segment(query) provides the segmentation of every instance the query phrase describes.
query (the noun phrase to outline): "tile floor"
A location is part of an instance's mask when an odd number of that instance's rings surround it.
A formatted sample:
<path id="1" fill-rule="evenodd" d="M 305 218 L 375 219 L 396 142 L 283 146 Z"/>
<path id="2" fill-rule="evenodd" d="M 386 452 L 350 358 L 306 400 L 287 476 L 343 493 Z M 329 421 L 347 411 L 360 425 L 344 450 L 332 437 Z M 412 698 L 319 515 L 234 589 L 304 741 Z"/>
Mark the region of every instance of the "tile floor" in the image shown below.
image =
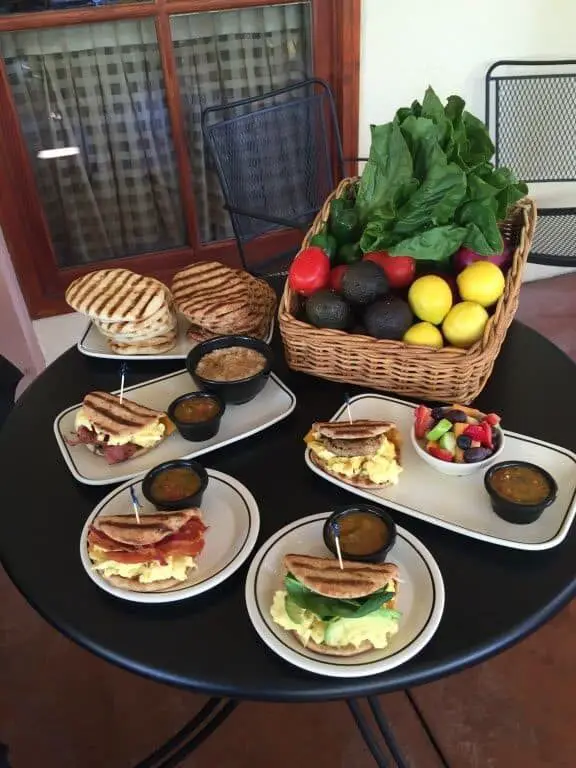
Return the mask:
<path id="1" fill-rule="evenodd" d="M 0 569 L 0 740 L 10 743 L 12 768 L 129 768 L 180 727 L 203 702 L 203 697 L 165 687 L 124 672 L 80 649 L 48 626 L 27 604 Z M 412 691 L 452 768 L 573 768 L 576 764 L 573 719 L 573 692 L 576 688 L 576 669 L 573 640 L 576 612 L 574 604 L 524 642 L 485 664 Z M 221 731 L 183 764 L 183 768 L 285 768 L 292 766 L 323 768 L 372 768 L 373 764 L 343 704 L 305 705 L 248 704 L 236 710 Z M 518 317 L 553 339 L 576 360 L 576 275 L 524 286 Z M 439 768 L 440 763 L 402 693 L 382 697 L 382 704 L 395 729 L 412 768 Z"/>

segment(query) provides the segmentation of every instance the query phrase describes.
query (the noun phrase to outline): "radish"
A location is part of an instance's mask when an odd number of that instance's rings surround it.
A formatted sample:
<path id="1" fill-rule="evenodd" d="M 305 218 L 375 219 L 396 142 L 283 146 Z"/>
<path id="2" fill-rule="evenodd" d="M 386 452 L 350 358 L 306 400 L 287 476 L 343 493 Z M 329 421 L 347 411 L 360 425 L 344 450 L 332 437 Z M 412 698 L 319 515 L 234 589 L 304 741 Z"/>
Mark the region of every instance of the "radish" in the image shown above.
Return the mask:
<path id="1" fill-rule="evenodd" d="M 514 251 L 513 247 L 510 243 L 505 241 L 504 248 L 502 253 L 489 256 L 483 256 L 465 247 L 460 248 L 452 257 L 452 261 L 453 267 L 456 273 L 460 273 L 467 266 L 477 261 L 487 261 L 493 263 L 505 272 L 510 267 Z"/>

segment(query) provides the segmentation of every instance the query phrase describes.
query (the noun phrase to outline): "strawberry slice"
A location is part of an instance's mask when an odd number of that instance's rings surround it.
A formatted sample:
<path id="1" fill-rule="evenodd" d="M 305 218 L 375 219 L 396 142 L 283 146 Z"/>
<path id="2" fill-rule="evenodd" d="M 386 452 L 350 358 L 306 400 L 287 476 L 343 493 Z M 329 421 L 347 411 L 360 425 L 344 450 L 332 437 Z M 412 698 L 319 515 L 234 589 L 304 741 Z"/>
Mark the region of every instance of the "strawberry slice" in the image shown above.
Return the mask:
<path id="1" fill-rule="evenodd" d="M 486 437 L 484 426 L 479 424 L 477 425 L 468 425 L 464 431 L 464 435 L 468 436 L 474 441 L 478 441 L 479 443 L 483 443 Z"/>
<path id="2" fill-rule="evenodd" d="M 492 426 L 496 426 L 500 423 L 501 419 L 502 418 L 498 415 L 494 413 L 491 413 L 486 415 L 485 420 Z"/>
<path id="3" fill-rule="evenodd" d="M 435 445 L 429 444 L 427 448 L 429 454 L 433 456 L 438 459 L 449 462 L 453 462 L 453 454 L 449 451 Z"/>
<path id="4" fill-rule="evenodd" d="M 484 446 L 490 449 L 493 449 L 492 428 L 489 422 L 486 420 L 479 425 L 484 429 L 484 439 L 481 441 Z"/>
<path id="5" fill-rule="evenodd" d="M 431 427 L 433 423 L 432 413 L 431 409 L 423 405 L 421 405 L 416 408 L 415 415 L 415 435 L 417 439 L 423 439 L 424 437 Z"/>

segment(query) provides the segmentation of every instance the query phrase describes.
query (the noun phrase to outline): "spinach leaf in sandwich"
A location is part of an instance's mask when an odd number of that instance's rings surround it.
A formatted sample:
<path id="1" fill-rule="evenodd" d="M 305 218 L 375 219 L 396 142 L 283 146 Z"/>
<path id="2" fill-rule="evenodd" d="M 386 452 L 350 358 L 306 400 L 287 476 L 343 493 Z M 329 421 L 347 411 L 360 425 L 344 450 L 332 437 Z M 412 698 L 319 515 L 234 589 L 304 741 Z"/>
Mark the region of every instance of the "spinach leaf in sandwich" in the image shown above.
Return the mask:
<path id="1" fill-rule="evenodd" d="M 388 591 L 384 588 L 366 597 L 355 599 L 339 599 L 322 596 L 306 587 L 289 572 L 285 578 L 285 587 L 289 597 L 296 605 L 313 613 L 324 621 L 329 621 L 335 618 L 362 618 L 371 614 L 388 615 L 398 618 L 400 614 L 389 609 L 384 609 L 390 613 L 385 614 L 381 612 L 385 603 L 390 601 L 396 593 Z"/>

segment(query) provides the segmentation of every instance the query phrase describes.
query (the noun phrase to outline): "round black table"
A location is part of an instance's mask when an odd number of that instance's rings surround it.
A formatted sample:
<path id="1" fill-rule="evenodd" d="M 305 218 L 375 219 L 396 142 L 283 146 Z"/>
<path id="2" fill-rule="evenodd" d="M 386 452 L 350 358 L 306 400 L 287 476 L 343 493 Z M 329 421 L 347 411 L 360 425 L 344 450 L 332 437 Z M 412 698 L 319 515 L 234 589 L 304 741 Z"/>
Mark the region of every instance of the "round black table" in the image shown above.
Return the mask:
<path id="1" fill-rule="evenodd" d="M 31 605 L 59 631 L 102 657 L 136 673 L 217 697 L 297 702 L 368 696 L 408 688 L 462 669 L 509 647 L 548 620 L 575 595 L 576 532 L 572 530 L 562 545 L 545 552 L 522 552 L 477 541 L 395 513 L 399 523 L 420 538 L 435 556 L 446 583 L 446 608 L 440 627 L 428 646 L 411 661 L 382 675 L 352 680 L 313 676 L 287 664 L 267 649 L 250 624 L 243 597 L 247 565 L 222 585 L 204 595 L 180 603 L 157 606 L 135 604 L 116 599 L 96 587 L 82 569 L 78 551 L 79 534 L 90 511 L 112 488 L 80 485 L 72 478 L 55 443 L 53 417 L 94 389 L 115 389 L 119 386 L 118 362 L 89 358 L 72 348 L 54 363 L 23 394 L 0 435 L 0 459 L 2 463 L 3 513 L 0 519 L 0 553 L 7 572 Z M 332 508 L 356 498 L 315 475 L 305 466 L 303 437 L 314 420 L 327 420 L 342 403 L 345 389 L 352 395 L 361 390 L 288 371 L 276 336 L 276 372 L 297 396 L 297 407 L 290 417 L 257 436 L 201 457 L 204 465 L 234 475 L 252 491 L 261 509 L 260 544 L 281 527 L 296 518 Z M 537 333 L 514 322 L 488 385 L 476 402 L 482 410 L 500 412 L 506 428 L 576 450 L 576 440 L 571 405 L 576 385 L 576 367 L 564 354 Z M 178 363 L 151 361 L 130 363 L 127 386 L 183 367 Z"/>

